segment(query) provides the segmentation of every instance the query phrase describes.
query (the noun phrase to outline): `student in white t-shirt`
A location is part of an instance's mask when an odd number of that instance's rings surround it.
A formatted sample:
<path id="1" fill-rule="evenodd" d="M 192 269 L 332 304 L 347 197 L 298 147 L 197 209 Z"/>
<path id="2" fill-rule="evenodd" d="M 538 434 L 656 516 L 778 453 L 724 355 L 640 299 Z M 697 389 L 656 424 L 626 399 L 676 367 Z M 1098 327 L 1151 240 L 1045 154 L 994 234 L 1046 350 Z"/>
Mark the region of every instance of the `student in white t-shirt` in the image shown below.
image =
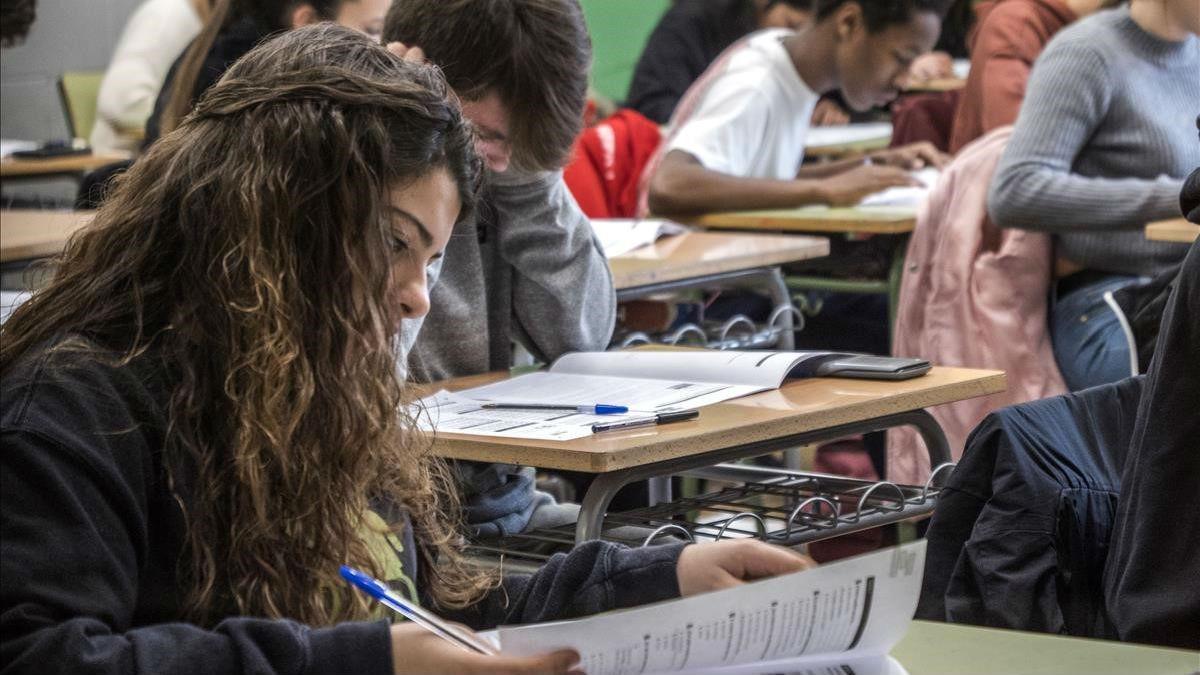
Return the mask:
<path id="1" fill-rule="evenodd" d="M 667 137 L 643 176 L 641 210 L 661 215 L 761 208 L 786 208 L 810 204 L 853 205 L 867 195 L 889 187 L 914 184 L 908 171 L 929 164 L 940 166 L 948 159 L 927 142 L 875 152 L 864 158 L 802 166 L 806 137 L 813 108 L 821 95 L 839 89 L 846 103 L 858 111 L 887 104 L 898 94 L 913 60 L 932 49 L 951 0 L 815 0 L 815 22 L 799 32 L 777 29 L 758 32 L 730 47 L 691 88 L 675 111 Z"/>
<path id="2" fill-rule="evenodd" d="M 151 112 L 155 101 L 170 66 L 198 34 L 211 10 L 212 0 L 146 0 L 136 9 L 127 22 L 102 81 L 98 96 L 96 121 L 90 139 L 91 146 L 98 152 L 136 151 L 140 145 L 140 132 Z"/>

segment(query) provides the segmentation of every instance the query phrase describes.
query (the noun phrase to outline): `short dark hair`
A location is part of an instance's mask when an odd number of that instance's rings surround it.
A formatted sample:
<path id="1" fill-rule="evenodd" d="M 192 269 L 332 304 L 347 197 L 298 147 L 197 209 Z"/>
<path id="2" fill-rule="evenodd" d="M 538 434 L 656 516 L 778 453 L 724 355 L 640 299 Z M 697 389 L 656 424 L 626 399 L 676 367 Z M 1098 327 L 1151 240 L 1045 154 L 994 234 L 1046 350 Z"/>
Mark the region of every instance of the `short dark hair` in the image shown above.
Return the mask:
<path id="1" fill-rule="evenodd" d="M 818 22 L 833 14 L 842 5 L 853 2 L 861 7 L 867 29 L 872 33 L 877 32 L 891 25 L 908 23 L 914 13 L 921 12 L 935 13 L 942 20 L 956 0 L 815 0 L 814 5 Z"/>
<path id="2" fill-rule="evenodd" d="M 0 46 L 11 47 L 23 41 L 36 17 L 36 0 L 0 0 Z"/>
<path id="3" fill-rule="evenodd" d="M 396 41 L 420 47 L 431 62 L 441 67 L 450 86 L 465 100 L 476 100 L 495 91 L 510 113 L 510 136 L 514 165 L 524 170 L 550 170 L 562 167 L 568 158 L 573 142 L 581 130 L 592 47 L 578 0 L 395 0 L 387 15 L 383 35 L 385 42 Z"/>

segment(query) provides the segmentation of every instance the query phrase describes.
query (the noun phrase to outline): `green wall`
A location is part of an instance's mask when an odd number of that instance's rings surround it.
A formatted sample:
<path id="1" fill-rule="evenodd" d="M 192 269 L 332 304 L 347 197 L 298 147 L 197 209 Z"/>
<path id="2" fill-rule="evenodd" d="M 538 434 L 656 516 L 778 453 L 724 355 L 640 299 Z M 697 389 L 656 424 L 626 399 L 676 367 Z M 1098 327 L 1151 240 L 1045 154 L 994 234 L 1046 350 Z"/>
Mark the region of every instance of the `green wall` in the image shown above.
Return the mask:
<path id="1" fill-rule="evenodd" d="M 627 93 L 633 70 L 649 35 L 661 15 L 670 4 L 670 0 L 581 0 L 593 43 L 594 59 L 592 75 L 592 86 L 599 92 L 616 101 L 622 101 Z"/>

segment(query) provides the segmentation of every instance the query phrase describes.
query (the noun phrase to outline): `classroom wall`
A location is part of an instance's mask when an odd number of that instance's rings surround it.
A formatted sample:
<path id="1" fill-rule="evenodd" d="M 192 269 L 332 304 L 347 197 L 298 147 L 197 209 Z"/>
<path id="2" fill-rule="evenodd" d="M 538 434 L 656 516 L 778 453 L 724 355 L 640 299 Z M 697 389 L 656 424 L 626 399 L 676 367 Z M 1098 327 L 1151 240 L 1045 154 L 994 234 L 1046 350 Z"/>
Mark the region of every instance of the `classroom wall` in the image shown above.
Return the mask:
<path id="1" fill-rule="evenodd" d="M 68 131 L 56 87 L 57 77 L 65 70 L 104 70 L 126 20 L 141 0 L 38 0 L 37 18 L 25 43 L 0 52 L 0 137 L 40 140 L 66 138 Z M 5 197 L 18 196 L 52 198 L 74 198 L 74 181 L 64 179 L 35 183 L 21 183 L 3 186 Z"/>
<path id="2" fill-rule="evenodd" d="M 670 0 L 581 0 L 593 43 L 594 60 L 592 75 L 592 86 L 601 93 L 617 102 L 623 101 L 627 93 L 633 70 L 649 35 L 663 13 L 670 4 Z"/>

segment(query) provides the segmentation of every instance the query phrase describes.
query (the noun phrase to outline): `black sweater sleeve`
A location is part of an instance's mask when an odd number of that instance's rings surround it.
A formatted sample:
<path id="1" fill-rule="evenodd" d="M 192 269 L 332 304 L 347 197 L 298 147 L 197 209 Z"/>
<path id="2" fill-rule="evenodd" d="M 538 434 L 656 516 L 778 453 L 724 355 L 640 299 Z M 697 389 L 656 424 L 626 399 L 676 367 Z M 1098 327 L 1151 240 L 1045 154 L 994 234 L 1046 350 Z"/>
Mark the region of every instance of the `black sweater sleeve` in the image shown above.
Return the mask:
<path id="1" fill-rule="evenodd" d="M 507 625 L 576 618 L 614 609 L 626 608 L 679 597 L 676 563 L 685 543 L 639 548 L 631 548 L 608 542 L 594 541 L 580 545 L 568 553 L 557 553 L 533 575 L 512 575 L 505 578 L 502 587 L 490 594 L 481 602 L 463 611 L 450 613 L 449 617 L 478 629 Z"/>
<path id="2" fill-rule="evenodd" d="M 6 373 L 0 441 L 0 540 L 0 668 L 5 673 L 260 673 L 264 674 L 391 673 L 389 630 L 385 622 L 348 624 L 316 630 L 291 621 L 231 617 L 208 630 L 178 621 L 179 592 L 174 583 L 167 583 L 180 550 L 162 543 L 174 536 L 161 530 L 173 520 L 160 518 L 167 495 L 156 472 L 152 445 L 157 437 L 152 395 L 136 378 L 87 367 L 50 382 L 15 387 Z"/>
<path id="3" fill-rule="evenodd" d="M 678 6 L 670 9 L 653 31 L 636 66 L 627 97 L 626 106 L 635 110 L 658 124 L 666 124 L 679 102 L 696 79 L 702 74 L 716 54 L 707 44 L 704 27 L 696 15 Z"/>

